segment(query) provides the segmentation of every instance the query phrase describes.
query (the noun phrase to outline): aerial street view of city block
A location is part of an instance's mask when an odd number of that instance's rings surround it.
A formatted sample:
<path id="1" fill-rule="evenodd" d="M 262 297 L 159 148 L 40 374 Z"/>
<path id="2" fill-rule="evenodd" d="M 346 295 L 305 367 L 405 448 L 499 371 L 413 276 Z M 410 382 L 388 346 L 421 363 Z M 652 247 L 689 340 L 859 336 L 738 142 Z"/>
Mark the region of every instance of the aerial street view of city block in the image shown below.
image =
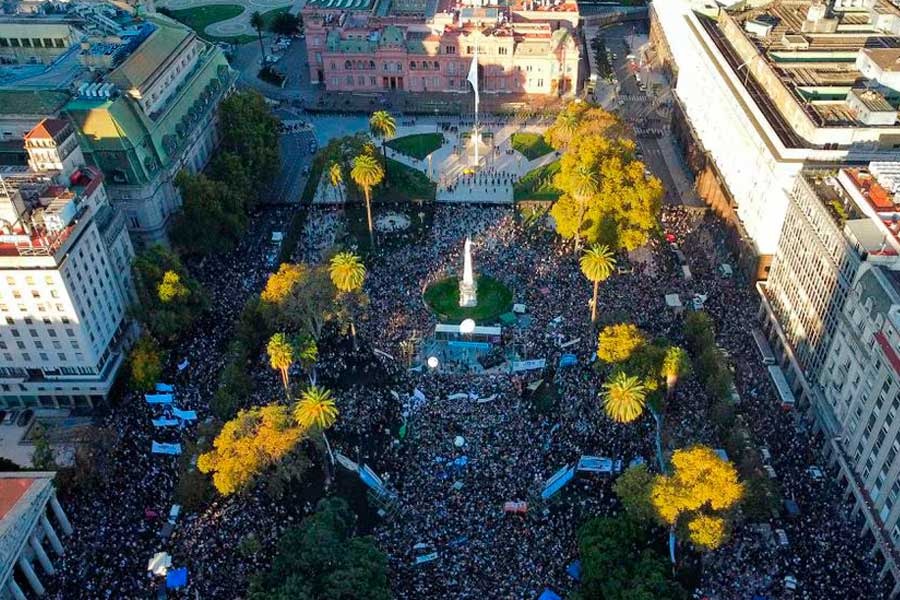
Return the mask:
<path id="1" fill-rule="evenodd" d="M 900 598 L 900 0 L 9 0 L 0 5 L 0 599 L 385 600 L 826 600 Z"/>

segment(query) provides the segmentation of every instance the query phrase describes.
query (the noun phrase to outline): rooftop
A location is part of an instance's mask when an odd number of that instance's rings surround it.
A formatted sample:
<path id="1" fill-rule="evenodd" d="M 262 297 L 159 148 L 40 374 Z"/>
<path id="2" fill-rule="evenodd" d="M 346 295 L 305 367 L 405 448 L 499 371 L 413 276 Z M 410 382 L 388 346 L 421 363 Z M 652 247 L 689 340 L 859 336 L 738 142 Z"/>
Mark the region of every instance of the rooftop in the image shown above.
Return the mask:
<path id="1" fill-rule="evenodd" d="M 864 76 L 857 67 L 857 58 L 864 53 L 887 71 L 900 70 L 900 27 L 894 33 L 882 24 L 881 17 L 895 17 L 900 25 L 900 11 L 886 0 L 874 0 L 873 19 L 864 11 L 835 11 L 822 14 L 820 6 L 811 0 L 781 0 L 754 9 L 721 11 L 718 20 L 701 19 L 706 29 L 715 29 L 714 37 L 717 44 L 725 43 L 734 59 L 733 70 L 747 70 L 754 75 L 746 85 L 751 94 L 754 84 L 760 86 L 760 95 L 766 95 L 771 109 L 788 114 L 787 99 L 779 96 L 781 86 L 817 127 L 868 127 L 848 102 L 848 97 L 855 88 L 871 87 L 878 89 L 882 99 L 872 101 L 870 109 L 880 112 L 895 111 L 900 103 L 900 90 L 890 90 Z M 871 123 L 880 127 L 893 125 Z"/>
<path id="2" fill-rule="evenodd" d="M 60 119 L 50 118 L 45 118 L 32 129 L 25 137 L 26 140 L 33 139 L 55 140 L 59 134 L 63 133 L 68 127 L 68 122 Z"/>
<path id="3" fill-rule="evenodd" d="M 160 22 L 158 27 L 154 28 L 146 37 L 138 42 L 135 49 L 122 61 L 120 65 L 109 73 L 106 79 L 125 90 L 135 88 L 143 90 L 153 79 L 155 75 L 165 69 L 168 65 L 168 59 L 176 55 L 180 48 L 191 42 L 197 36 L 189 29 Z"/>
<path id="4" fill-rule="evenodd" d="M 377 0 L 309 0 L 305 6 L 319 9 L 343 11 L 349 10 L 358 11 L 367 11 L 372 9 Z"/>
<path id="5" fill-rule="evenodd" d="M 23 497 L 35 481 L 34 479 L 12 477 L 10 478 L 0 479 L 0 520 L 6 517 Z"/>
<path id="6" fill-rule="evenodd" d="M 36 115 L 41 116 L 49 114 L 56 114 L 63 107 L 70 97 L 69 93 L 61 90 L 32 90 L 0 89 L 0 114 L 13 115 Z"/>

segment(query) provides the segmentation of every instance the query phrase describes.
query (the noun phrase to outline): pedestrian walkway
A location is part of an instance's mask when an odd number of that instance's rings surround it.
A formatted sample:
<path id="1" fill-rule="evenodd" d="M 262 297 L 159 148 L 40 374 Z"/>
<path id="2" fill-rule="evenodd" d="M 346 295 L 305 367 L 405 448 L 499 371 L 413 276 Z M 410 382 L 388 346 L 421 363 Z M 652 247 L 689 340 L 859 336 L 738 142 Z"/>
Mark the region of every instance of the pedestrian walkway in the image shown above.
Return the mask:
<path id="1" fill-rule="evenodd" d="M 664 135 L 657 140 L 663 159 L 677 190 L 678 197 L 685 206 L 703 206 L 703 202 L 698 198 L 691 183 L 685 174 L 685 169 L 683 163 L 679 157 L 678 152 L 674 146 L 671 135 Z"/>

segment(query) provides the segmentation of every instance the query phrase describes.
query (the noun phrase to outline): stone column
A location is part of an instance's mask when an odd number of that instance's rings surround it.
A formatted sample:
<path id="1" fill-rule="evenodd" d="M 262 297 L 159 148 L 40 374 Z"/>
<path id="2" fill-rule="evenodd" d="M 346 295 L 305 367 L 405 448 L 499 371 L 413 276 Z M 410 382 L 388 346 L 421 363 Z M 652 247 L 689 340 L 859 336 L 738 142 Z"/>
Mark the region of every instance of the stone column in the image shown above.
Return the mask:
<path id="1" fill-rule="evenodd" d="M 44 512 L 40 517 L 40 521 L 52 548 L 58 556 L 64 556 L 64 549 L 58 536 L 55 530 Z"/>
<path id="2" fill-rule="evenodd" d="M 31 565 L 25 557 L 20 555 L 18 562 L 19 566 L 29 583 L 32 589 L 37 596 L 43 596 L 45 593 L 45 589 L 41 583 Z"/>
<path id="3" fill-rule="evenodd" d="M 30 535 L 30 544 L 45 573 L 49 575 L 54 575 L 55 570 L 46 552 L 43 548 L 39 540 L 35 534 Z"/>
<path id="4" fill-rule="evenodd" d="M 72 526 L 69 521 L 56 497 L 55 493 L 52 494 L 49 501 L 52 510 L 63 531 L 64 535 L 71 535 L 73 531 Z"/>
<path id="5" fill-rule="evenodd" d="M 14 600 L 27 600 L 24 593 L 15 581 L 12 576 L 12 574 L 10 574 L 7 587 Z"/>

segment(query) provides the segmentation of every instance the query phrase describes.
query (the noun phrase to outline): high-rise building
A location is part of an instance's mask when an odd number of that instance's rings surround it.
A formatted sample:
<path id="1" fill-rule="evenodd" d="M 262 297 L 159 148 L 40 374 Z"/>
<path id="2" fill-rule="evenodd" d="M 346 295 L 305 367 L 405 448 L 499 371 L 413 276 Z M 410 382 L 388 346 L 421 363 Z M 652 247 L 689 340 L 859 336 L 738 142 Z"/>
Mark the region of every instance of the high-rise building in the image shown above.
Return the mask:
<path id="1" fill-rule="evenodd" d="M 895 224 L 891 172 L 900 168 L 898 163 L 872 163 L 869 168 L 811 169 L 802 171 L 795 181 L 768 280 L 757 285 L 761 296 L 760 321 L 786 373 L 787 381 L 801 398 L 801 404 L 819 410 L 827 430 L 835 429 L 835 420 L 828 410 L 822 410 L 818 385 L 820 370 L 826 359 L 849 290 L 862 264 L 876 264 L 888 269 L 900 270 L 900 225 Z"/>
<path id="2" fill-rule="evenodd" d="M 0 407 L 50 406 L 91 406 L 109 392 L 133 330 L 126 310 L 135 299 L 129 268 L 134 254 L 122 214 L 109 203 L 101 170 L 77 161 L 81 156 L 74 128 L 66 121 L 44 120 L 26 136 L 30 162 L 34 168 L 7 167 L 0 170 L 0 359 Z"/>
<path id="3" fill-rule="evenodd" d="M 900 529 L 897 525 L 900 463 L 895 460 L 900 449 L 900 422 L 894 423 L 900 403 L 900 364 L 897 326 L 900 322 L 900 203 L 900 163 L 872 163 L 866 168 L 804 169 L 795 181 L 768 280 L 757 284 L 761 297 L 760 320 L 789 386 L 826 441 L 823 450 L 834 468 L 841 472 L 841 483 L 856 497 L 854 514 L 862 514 L 874 551 L 879 552 L 885 571 L 900 583 L 900 561 L 896 560 L 895 547 L 900 541 Z"/>
<path id="4" fill-rule="evenodd" d="M 890 575 L 895 583 L 892 598 L 900 593 L 900 576 L 898 572 L 900 541 L 900 400 L 900 273 L 866 262 L 857 272 L 840 316 L 820 379 L 827 405 L 837 419 L 837 430 L 827 437 L 825 452 L 831 467 L 839 472 L 838 480 L 844 491 L 844 498 L 852 500 L 852 517 L 863 522 L 862 533 L 872 546 L 872 553 L 882 565 L 881 577 Z"/>
<path id="5" fill-rule="evenodd" d="M 900 57 L 900 37 L 891 23 L 900 20 L 900 10 L 891 2 L 872 0 L 861 7 L 839 2 L 829 6 L 815 0 L 788 0 L 765 3 L 732 3 L 736 8 L 720 8 L 721 3 L 683 0 L 653 2 L 651 24 L 658 51 L 673 79 L 673 92 L 676 102 L 674 126 L 688 152 L 688 160 L 697 174 L 697 190 L 743 234 L 748 251 L 757 255 L 754 272 L 764 280 L 771 257 L 775 253 L 794 182 L 800 170 L 819 163 L 824 166 L 900 160 L 900 129 L 896 117 L 900 88 L 891 67 Z"/>

